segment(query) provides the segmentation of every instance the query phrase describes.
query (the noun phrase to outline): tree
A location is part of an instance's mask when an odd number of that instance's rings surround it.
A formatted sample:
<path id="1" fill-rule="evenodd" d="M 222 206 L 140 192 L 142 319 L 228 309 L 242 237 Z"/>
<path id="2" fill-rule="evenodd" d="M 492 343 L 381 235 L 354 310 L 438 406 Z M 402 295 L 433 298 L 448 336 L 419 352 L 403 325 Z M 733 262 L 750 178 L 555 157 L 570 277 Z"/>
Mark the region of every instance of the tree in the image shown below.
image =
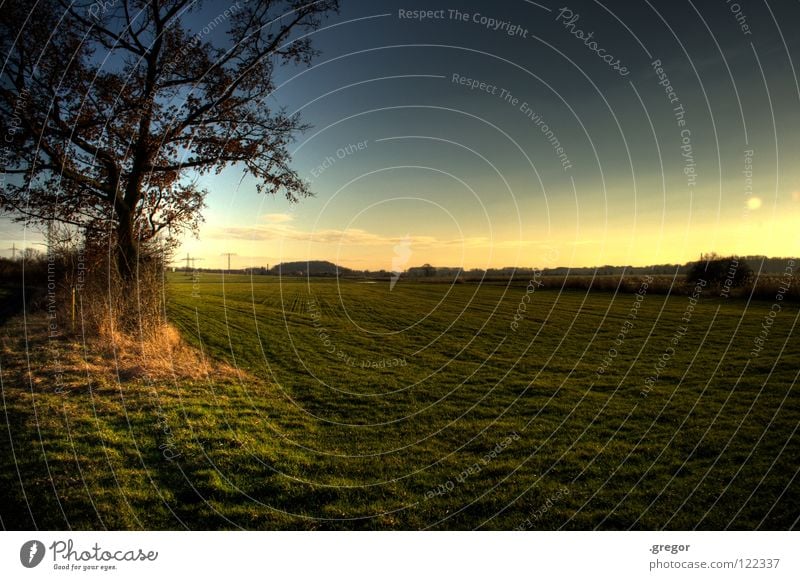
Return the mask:
<path id="1" fill-rule="evenodd" d="M 0 12 L 0 46 L 5 64 L 0 77 L 0 131 L 5 139 L 5 174 L 0 182 L 0 208 L 29 223 L 58 222 L 80 227 L 88 238 L 101 239 L 114 247 L 116 266 L 124 282 L 134 278 L 142 247 L 161 233 L 198 228 L 206 192 L 192 180 L 192 173 L 218 172 L 235 164 L 256 178 L 258 193 L 282 194 L 293 201 L 310 194 L 307 184 L 291 169 L 287 143 L 304 127 L 298 117 L 270 109 L 265 101 L 275 89 L 273 74 L 277 66 L 291 64 L 308 65 L 316 53 L 308 37 L 329 11 L 338 9 L 338 0 L 238 0 L 209 18 L 202 10 L 202 0 L 113 0 L 103 1 L 41 0 L 35 3 L 7 2 Z"/>
<path id="2" fill-rule="evenodd" d="M 715 253 L 703 254 L 699 261 L 692 263 L 686 276 L 687 283 L 693 284 L 702 279 L 706 281 L 711 286 L 720 289 L 727 294 L 728 289 L 742 287 L 749 283 L 753 277 L 753 270 L 744 259 L 737 256 L 721 257 Z"/>

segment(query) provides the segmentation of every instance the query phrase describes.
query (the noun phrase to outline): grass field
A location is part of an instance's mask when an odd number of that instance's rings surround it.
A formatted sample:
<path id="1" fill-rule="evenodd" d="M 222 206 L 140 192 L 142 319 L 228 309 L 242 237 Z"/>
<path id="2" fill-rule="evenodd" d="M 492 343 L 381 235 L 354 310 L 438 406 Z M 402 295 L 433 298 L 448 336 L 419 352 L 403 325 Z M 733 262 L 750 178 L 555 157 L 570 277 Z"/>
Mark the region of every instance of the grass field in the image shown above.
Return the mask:
<path id="1" fill-rule="evenodd" d="M 53 381 L 26 379 L 26 363 L 18 354 L 19 328 L 7 328 L 1 362 L 4 402 L 11 443 L 3 441 L 2 485 L 7 494 L 1 514 L 5 527 L 343 529 L 739 529 L 796 527 L 800 508 L 796 459 L 800 453 L 800 401 L 796 393 L 800 359 L 797 305 L 785 304 L 770 318 L 771 302 L 726 301 L 703 292 L 695 302 L 689 296 L 542 290 L 529 286 L 399 283 L 390 291 L 387 283 L 202 275 L 196 279 L 173 273 L 167 291 L 169 317 L 186 340 L 210 356 L 241 369 L 239 376 L 153 381 L 135 374 L 103 378 L 74 366 L 61 372 L 68 391 L 53 389 Z M 44 355 L 44 343 L 29 347 L 34 363 L 52 370 L 54 354 Z M 62 359 L 95 356 L 65 342 Z"/>

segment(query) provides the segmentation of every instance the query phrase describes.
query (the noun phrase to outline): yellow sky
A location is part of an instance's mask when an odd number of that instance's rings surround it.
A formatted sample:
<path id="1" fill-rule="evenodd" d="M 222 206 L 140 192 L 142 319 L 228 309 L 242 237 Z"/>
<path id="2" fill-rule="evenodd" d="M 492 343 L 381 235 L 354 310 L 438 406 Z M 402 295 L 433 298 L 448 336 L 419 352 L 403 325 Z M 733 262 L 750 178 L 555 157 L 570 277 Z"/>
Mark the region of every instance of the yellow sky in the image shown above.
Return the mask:
<path id="1" fill-rule="evenodd" d="M 456 228 L 439 228 L 430 234 L 387 235 L 378 222 L 360 222 L 347 228 L 311 227 L 292 213 L 264 213 L 250 225 L 242 226 L 210 222 L 204 229 L 200 240 L 187 240 L 178 257 L 185 257 L 186 253 L 204 258 L 199 267 L 223 267 L 227 260 L 221 252 L 233 252 L 232 267 L 262 266 L 297 260 L 326 260 L 355 269 L 392 269 L 398 262 L 398 243 L 408 249 L 400 252 L 406 268 L 427 263 L 468 268 L 538 266 L 645 265 L 663 263 L 682 263 L 694 259 L 702 252 L 715 251 L 720 254 L 784 256 L 800 253 L 800 195 L 794 193 L 789 202 L 778 207 L 750 202 L 737 215 L 718 221 L 707 213 L 695 218 L 685 215 L 682 220 L 673 218 L 662 226 L 660 218 L 603 222 L 584 217 L 581 223 L 559 228 L 551 227 L 549 236 L 541 229 L 523 227 L 519 236 L 519 224 L 495 224 L 491 230 L 467 235 Z"/>

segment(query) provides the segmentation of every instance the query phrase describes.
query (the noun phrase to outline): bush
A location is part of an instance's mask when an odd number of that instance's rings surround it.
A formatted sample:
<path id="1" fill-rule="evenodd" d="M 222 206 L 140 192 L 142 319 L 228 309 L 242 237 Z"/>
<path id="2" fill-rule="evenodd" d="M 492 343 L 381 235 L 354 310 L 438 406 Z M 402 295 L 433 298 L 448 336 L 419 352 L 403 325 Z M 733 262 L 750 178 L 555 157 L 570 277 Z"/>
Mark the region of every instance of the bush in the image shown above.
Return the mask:
<path id="1" fill-rule="evenodd" d="M 701 280 L 705 280 L 710 288 L 714 289 L 722 295 L 728 295 L 731 289 L 746 287 L 753 281 L 753 270 L 745 260 L 736 256 L 720 257 L 713 253 L 703 255 L 700 260 L 691 264 L 686 277 L 686 285 L 692 285 Z"/>
<path id="2" fill-rule="evenodd" d="M 78 317 L 85 331 L 97 332 L 100 336 L 113 337 L 122 334 L 146 339 L 159 332 L 166 322 L 164 298 L 164 257 L 158 253 L 143 253 L 135 271 L 135 279 L 125 280 L 116 268 L 114 259 L 110 259 L 107 251 L 99 255 L 91 249 L 83 254 L 83 260 L 76 262 L 76 268 L 68 274 L 72 277 L 71 286 L 75 288 Z"/>
<path id="3" fill-rule="evenodd" d="M 0 258 L 0 285 L 10 290 L 13 295 L 25 294 L 25 301 L 30 311 L 45 311 L 54 333 L 63 334 L 77 333 L 105 338 L 122 334 L 145 338 L 161 331 L 166 321 L 163 286 L 165 255 L 161 250 L 145 248 L 132 280 L 123 279 L 116 267 L 107 247 L 84 240 L 77 242 L 74 235 L 51 235 L 47 254 L 27 250 L 23 258 L 14 260 Z"/>

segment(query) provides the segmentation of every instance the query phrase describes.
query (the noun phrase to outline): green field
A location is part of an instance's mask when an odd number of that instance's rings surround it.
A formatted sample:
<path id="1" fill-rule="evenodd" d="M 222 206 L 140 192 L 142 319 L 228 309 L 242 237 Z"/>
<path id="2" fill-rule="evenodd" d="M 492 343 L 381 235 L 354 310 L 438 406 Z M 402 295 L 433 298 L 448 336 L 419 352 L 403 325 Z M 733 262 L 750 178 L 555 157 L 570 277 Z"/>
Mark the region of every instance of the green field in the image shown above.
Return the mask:
<path id="1" fill-rule="evenodd" d="M 685 322 L 689 296 L 645 294 L 637 303 L 636 294 L 543 290 L 527 293 L 525 283 L 505 285 L 398 283 L 391 292 L 387 283 L 201 275 L 171 274 L 167 290 L 168 315 L 188 342 L 242 370 L 240 379 L 175 380 L 154 385 L 140 379 L 102 382 L 92 378 L 66 397 L 46 388 L 14 391 L 6 369 L 4 396 L 14 449 L 4 449 L 3 482 L 12 499 L 3 516 L 5 525 L 90 528 L 426 529 L 726 529 L 785 529 L 797 526 L 800 404 L 796 391 L 800 360 L 797 305 L 782 304 L 756 357 L 751 352 L 773 303 L 722 299 L 702 294 Z M 19 480 L 38 483 L 22 490 Z"/>

